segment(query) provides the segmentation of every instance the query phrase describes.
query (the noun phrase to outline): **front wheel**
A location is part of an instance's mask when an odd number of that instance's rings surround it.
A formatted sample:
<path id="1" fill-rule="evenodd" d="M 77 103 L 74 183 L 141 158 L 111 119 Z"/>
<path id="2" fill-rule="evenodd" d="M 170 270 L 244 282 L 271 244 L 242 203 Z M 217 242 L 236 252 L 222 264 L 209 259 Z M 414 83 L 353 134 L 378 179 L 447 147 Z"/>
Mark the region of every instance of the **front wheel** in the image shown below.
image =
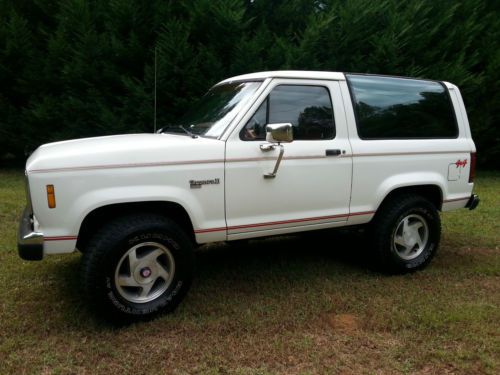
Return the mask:
<path id="1" fill-rule="evenodd" d="M 82 284 L 89 299 L 100 313 L 113 322 L 125 323 L 150 319 L 163 312 L 172 311 L 179 304 L 189 288 L 193 276 L 194 260 L 192 243 L 180 228 L 170 219 L 155 214 L 141 214 L 122 217 L 104 226 L 90 241 L 82 259 Z"/>
<path id="2" fill-rule="evenodd" d="M 441 230 L 441 226 L 439 214 L 435 206 L 425 198 L 417 195 L 400 195 L 385 203 L 377 213 L 371 227 L 375 248 L 380 266 L 386 271 L 393 273 L 404 273 L 424 268 L 434 256 L 439 246 Z"/>

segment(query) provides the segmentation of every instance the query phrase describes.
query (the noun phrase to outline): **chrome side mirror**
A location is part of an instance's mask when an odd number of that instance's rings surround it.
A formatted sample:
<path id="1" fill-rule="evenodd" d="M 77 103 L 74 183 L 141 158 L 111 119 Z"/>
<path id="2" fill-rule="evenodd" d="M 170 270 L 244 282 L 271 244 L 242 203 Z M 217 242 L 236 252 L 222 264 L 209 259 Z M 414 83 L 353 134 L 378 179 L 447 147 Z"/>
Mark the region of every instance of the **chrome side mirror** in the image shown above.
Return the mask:
<path id="1" fill-rule="evenodd" d="M 266 141 L 272 143 L 289 143 L 293 141 L 293 128 L 291 123 L 277 123 L 275 124 L 268 124 L 266 127 Z"/>
<path id="2" fill-rule="evenodd" d="M 273 172 L 268 173 L 264 174 L 264 178 L 268 179 L 275 178 L 284 153 L 284 146 L 280 143 L 289 143 L 293 141 L 293 129 L 291 123 L 279 123 L 275 124 L 270 124 L 266 126 L 266 141 L 270 143 L 260 145 L 260 149 L 264 152 L 272 151 L 276 147 L 280 147 L 280 152 L 276 163 Z"/>

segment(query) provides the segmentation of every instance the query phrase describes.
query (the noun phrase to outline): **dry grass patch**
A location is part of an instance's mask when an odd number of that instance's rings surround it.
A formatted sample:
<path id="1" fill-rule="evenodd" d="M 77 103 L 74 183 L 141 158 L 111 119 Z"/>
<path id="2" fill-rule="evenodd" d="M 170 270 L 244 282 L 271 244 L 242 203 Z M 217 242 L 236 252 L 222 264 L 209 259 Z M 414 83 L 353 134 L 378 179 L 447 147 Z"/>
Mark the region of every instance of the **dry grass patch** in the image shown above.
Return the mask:
<path id="1" fill-rule="evenodd" d="M 198 275 L 188 296 L 175 313 L 145 324 L 116 329 L 105 324 L 91 314 L 82 299 L 78 284 L 79 254 L 51 257 L 41 262 L 24 262 L 17 257 L 15 246 L 17 219 L 24 203 L 21 172 L 0 172 L 0 373 L 53 374 L 127 374 L 369 374 L 498 374 L 500 367 L 500 264 L 498 224 L 500 220 L 500 179 L 497 174 L 479 176 L 477 189 L 483 201 L 478 210 L 443 214 L 443 242 L 435 260 L 425 271 L 403 276 L 385 276 L 373 270 L 359 249 L 370 247 L 358 234 L 336 232 L 312 236 L 294 236 L 252 241 L 245 245 L 218 244 L 205 247 L 198 252 Z"/>

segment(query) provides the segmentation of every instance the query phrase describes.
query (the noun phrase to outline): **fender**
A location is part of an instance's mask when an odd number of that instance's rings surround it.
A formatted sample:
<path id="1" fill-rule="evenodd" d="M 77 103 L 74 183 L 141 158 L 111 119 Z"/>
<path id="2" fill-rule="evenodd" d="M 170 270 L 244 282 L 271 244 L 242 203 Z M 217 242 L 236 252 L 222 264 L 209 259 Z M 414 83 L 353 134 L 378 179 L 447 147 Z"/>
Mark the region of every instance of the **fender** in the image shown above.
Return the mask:
<path id="1" fill-rule="evenodd" d="M 390 176 L 384 180 L 382 182 L 376 190 L 374 200 L 374 210 L 378 210 L 378 209 L 385 198 L 393 191 L 403 187 L 430 185 L 438 186 L 442 193 L 442 199 L 448 195 L 445 181 L 443 175 L 433 172 L 423 172 L 413 172 L 394 175 Z"/>
<path id="2" fill-rule="evenodd" d="M 126 169 L 111 170 L 97 174 L 95 171 L 68 173 L 53 173 L 33 176 L 32 191 L 35 215 L 40 218 L 40 225 L 43 230 L 45 237 L 49 239 L 44 242 L 44 253 L 65 253 L 74 251 L 77 237 L 84 218 L 91 212 L 100 207 L 115 204 L 136 202 L 159 201 L 171 202 L 180 205 L 187 213 L 195 230 L 204 228 L 225 227 L 223 163 L 210 165 L 194 166 L 180 170 L 167 167 L 146 167 L 133 169 L 133 173 Z M 226 240 L 226 231 L 195 234 L 197 243 Z M 57 205 L 56 209 L 49 209 L 46 202 L 45 183 L 54 183 Z M 194 178 L 205 180 L 219 178 L 219 184 L 204 185 L 200 188 L 191 188 L 189 181 Z"/>

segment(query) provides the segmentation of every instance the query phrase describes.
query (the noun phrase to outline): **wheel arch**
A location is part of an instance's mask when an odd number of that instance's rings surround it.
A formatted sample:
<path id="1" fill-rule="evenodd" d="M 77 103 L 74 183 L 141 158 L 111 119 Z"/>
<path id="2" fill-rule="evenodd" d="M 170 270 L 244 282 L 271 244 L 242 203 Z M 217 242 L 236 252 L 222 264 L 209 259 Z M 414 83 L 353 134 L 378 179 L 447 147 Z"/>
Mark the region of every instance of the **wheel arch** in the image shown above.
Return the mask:
<path id="1" fill-rule="evenodd" d="M 415 185 L 403 186 L 395 188 L 387 193 L 381 201 L 378 206 L 376 212 L 379 212 L 380 208 L 384 206 L 385 204 L 398 196 L 406 194 L 411 194 L 418 195 L 423 197 L 429 201 L 435 206 L 438 211 L 441 211 L 443 202 L 443 192 L 440 186 L 436 184 L 425 184 L 423 185 Z"/>
<path id="2" fill-rule="evenodd" d="M 132 202 L 116 203 L 100 206 L 87 213 L 80 225 L 78 234 L 78 238 L 76 246 L 80 251 L 84 251 L 89 240 L 94 233 L 105 223 L 117 217 L 137 212 L 145 213 L 158 214 L 173 219 L 185 232 L 192 241 L 196 244 L 193 223 L 186 209 L 178 203 L 167 201 L 139 201 L 137 202 Z"/>

